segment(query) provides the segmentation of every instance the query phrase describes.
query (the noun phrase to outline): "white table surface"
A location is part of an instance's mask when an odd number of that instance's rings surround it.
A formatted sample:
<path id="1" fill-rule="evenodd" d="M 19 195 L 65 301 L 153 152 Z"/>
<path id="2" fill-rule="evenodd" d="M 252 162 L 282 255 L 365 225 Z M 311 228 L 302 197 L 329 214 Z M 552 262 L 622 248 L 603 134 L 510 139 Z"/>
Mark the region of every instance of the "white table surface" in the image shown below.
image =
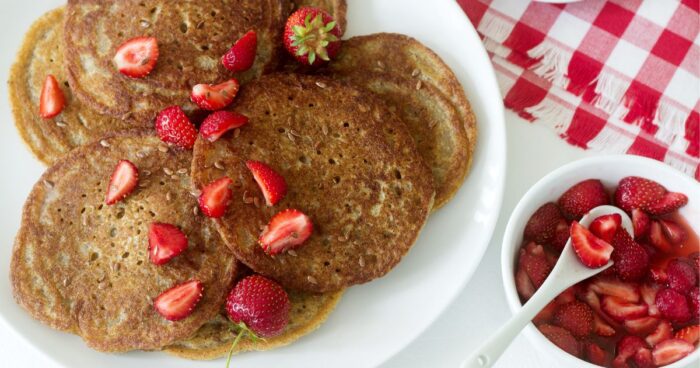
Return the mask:
<path id="1" fill-rule="evenodd" d="M 508 110 L 506 117 L 508 150 L 507 180 L 502 211 L 490 246 L 474 276 L 463 292 L 436 322 L 421 336 L 404 350 L 384 364 L 382 368 L 443 367 L 457 367 L 464 357 L 510 316 L 502 287 L 500 271 L 500 251 L 502 234 L 510 213 L 521 196 L 540 178 L 553 169 L 571 161 L 594 154 L 568 145 L 551 131 L 544 127 L 530 124 Z M 58 367 L 47 360 L 34 348 L 23 341 L 5 326 L 0 326 L 0 367 L 38 367 L 47 368 Z M 537 350 L 522 335 L 513 343 L 495 367 L 514 367 L 531 368 L 562 367 L 561 362 L 555 362 Z"/>

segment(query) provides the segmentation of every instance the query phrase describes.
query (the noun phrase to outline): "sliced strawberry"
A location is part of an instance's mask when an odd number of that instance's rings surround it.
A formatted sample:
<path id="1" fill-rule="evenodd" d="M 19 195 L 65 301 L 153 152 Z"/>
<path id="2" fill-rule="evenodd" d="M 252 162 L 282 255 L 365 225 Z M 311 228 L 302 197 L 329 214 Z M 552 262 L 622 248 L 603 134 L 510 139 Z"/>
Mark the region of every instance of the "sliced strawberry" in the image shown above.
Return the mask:
<path id="1" fill-rule="evenodd" d="M 674 338 L 662 342 L 657 345 L 652 352 L 654 363 L 658 366 L 668 365 L 685 357 L 695 350 L 695 346 L 694 345 L 684 340 Z"/>
<path id="2" fill-rule="evenodd" d="M 546 259 L 541 245 L 536 245 L 535 250 L 521 249 L 520 251 L 519 262 L 521 269 L 525 270 L 526 273 L 534 285 L 535 289 L 538 289 L 546 279 L 552 269 L 552 267 Z"/>
<path id="3" fill-rule="evenodd" d="M 554 317 L 554 323 L 559 326 L 566 329 L 576 337 L 583 337 L 589 335 L 593 329 L 593 310 L 586 304 L 579 301 L 572 301 L 572 302 L 562 305 L 557 311 Z"/>
<path id="4" fill-rule="evenodd" d="M 549 244 L 554 237 L 557 226 L 559 222 L 564 220 L 556 204 L 551 202 L 543 205 L 535 211 L 528 221 L 524 230 L 524 236 L 526 240 L 531 240 L 539 244 Z"/>
<path id="5" fill-rule="evenodd" d="M 155 67 L 159 54 L 158 44 L 156 38 L 152 37 L 137 37 L 127 41 L 120 46 L 117 50 L 113 60 L 120 73 L 131 78 L 141 78 L 147 76 Z"/>
<path id="6" fill-rule="evenodd" d="M 239 83 L 235 78 L 216 85 L 204 84 L 198 84 L 193 87 L 191 93 L 190 98 L 200 109 L 213 111 L 222 109 L 232 103 L 240 87 Z"/>
<path id="7" fill-rule="evenodd" d="M 155 128 L 158 135 L 163 142 L 175 145 L 185 149 L 191 149 L 194 145 L 197 136 L 197 132 L 194 126 L 184 112 L 179 106 L 171 106 L 161 111 L 157 116 L 155 122 Z"/>
<path id="8" fill-rule="evenodd" d="M 244 35 L 238 40 L 234 44 L 228 52 L 224 55 L 222 57 L 221 61 L 224 67 L 230 71 L 236 73 L 245 71 L 251 68 L 255 61 L 257 49 L 257 35 L 255 31 L 251 30 Z"/>
<path id="9" fill-rule="evenodd" d="M 660 225 L 667 240 L 669 240 L 672 244 L 677 245 L 683 242 L 687 237 L 685 230 L 680 226 L 674 222 L 667 220 L 659 220 Z"/>
<path id="10" fill-rule="evenodd" d="M 635 281 L 639 280 L 646 275 L 649 269 L 649 256 L 642 246 L 635 242 L 625 229 L 620 229 L 614 236 L 612 243 L 614 250 L 612 254 L 612 258 L 614 262 L 614 269 L 617 276 L 624 281 Z"/>
<path id="11" fill-rule="evenodd" d="M 609 197 L 600 181 L 596 179 L 591 179 L 580 182 L 569 189 L 559 198 L 558 203 L 564 216 L 571 220 L 578 220 L 592 209 L 599 206 L 609 204 Z"/>
<path id="12" fill-rule="evenodd" d="M 42 118 L 47 119 L 54 117 L 61 113 L 65 105 L 65 97 L 61 88 L 55 77 L 49 73 L 45 80 L 41 92 L 39 104 L 39 113 Z"/>
<path id="13" fill-rule="evenodd" d="M 228 177 L 223 177 L 212 182 L 203 188 L 198 200 L 200 210 L 207 216 L 211 218 L 219 218 L 223 216 L 233 195 L 232 191 L 230 187 L 234 182 Z"/>
<path id="14" fill-rule="evenodd" d="M 647 349 L 646 343 L 640 338 L 636 336 L 631 336 L 629 335 L 622 338 L 618 343 L 616 349 L 616 355 L 613 361 L 613 367 L 627 367 L 626 363 L 629 359 L 634 357 L 637 352 L 642 349 Z"/>
<path id="15" fill-rule="evenodd" d="M 667 264 L 666 270 L 668 285 L 671 289 L 678 291 L 679 293 L 686 294 L 695 286 L 698 280 L 697 274 L 697 270 L 687 262 L 679 259 L 673 259 Z"/>
<path id="16" fill-rule="evenodd" d="M 642 284 L 640 287 L 640 292 L 642 299 L 647 305 L 649 309 L 649 315 L 657 317 L 660 313 L 657 308 L 655 303 L 656 295 L 658 291 L 658 287 L 655 285 Z"/>
<path id="17" fill-rule="evenodd" d="M 556 312 L 559 306 L 556 302 L 550 302 L 534 317 L 532 321 L 537 325 L 544 323 L 549 323 L 553 319 Z"/>
<path id="18" fill-rule="evenodd" d="M 560 327 L 547 324 L 543 324 L 537 327 L 543 335 L 553 343 L 563 350 L 577 357 L 580 355 L 580 347 L 578 342 L 574 336 L 567 330 Z"/>
<path id="19" fill-rule="evenodd" d="M 614 195 L 616 205 L 629 213 L 636 208 L 646 210 L 648 204 L 655 202 L 662 198 L 667 192 L 665 188 L 656 182 L 644 178 L 631 176 L 623 178 L 619 184 Z"/>
<path id="20" fill-rule="evenodd" d="M 612 296 L 606 296 L 602 298 L 601 307 L 604 312 L 617 321 L 623 322 L 622 321 L 640 318 L 646 316 L 648 312 L 648 307 L 644 304 L 633 304 Z"/>
<path id="21" fill-rule="evenodd" d="M 278 203 L 287 194 L 287 186 L 285 178 L 265 163 L 257 161 L 249 160 L 245 164 L 251 172 L 254 178 L 261 190 L 268 206 L 272 206 Z"/>
<path id="22" fill-rule="evenodd" d="M 611 245 L 593 235 L 590 231 L 579 224 L 575 220 L 572 224 L 570 233 L 573 247 L 578 257 L 585 266 L 591 268 L 597 268 L 607 264 L 614 249 Z"/>
<path id="23" fill-rule="evenodd" d="M 650 214 L 655 215 L 662 215 L 671 213 L 686 205 L 688 202 L 688 198 L 685 194 L 674 192 L 668 192 L 660 199 L 648 205 L 646 209 Z"/>
<path id="24" fill-rule="evenodd" d="M 652 353 L 650 349 L 644 348 L 640 348 L 633 357 L 633 360 L 637 368 L 651 368 L 655 367 L 653 361 Z"/>
<path id="25" fill-rule="evenodd" d="M 139 173 L 137 167 L 131 162 L 127 160 L 120 160 L 117 164 L 111 176 L 107 189 L 105 203 L 108 205 L 112 205 L 120 201 L 130 194 L 137 186 L 139 178 Z"/>
<path id="26" fill-rule="evenodd" d="M 645 237 L 648 233 L 650 228 L 651 221 L 649 217 L 643 210 L 634 208 L 632 211 L 632 220 L 635 239 L 641 239 Z"/>
<path id="27" fill-rule="evenodd" d="M 550 243 L 553 248 L 559 252 L 563 250 L 570 237 L 570 229 L 568 224 L 565 220 L 561 220 L 556 226 L 554 235 Z"/>
<path id="28" fill-rule="evenodd" d="M 668 240 L 663 232 L 662 226 L 659 221 L 652 221 L 649 234 L 649 239 L 652 245 L 660 251 L 666 253 L 670 252 L 672 249 L 672 244 Z"/>
<path id="29" fill-rule="evenodd" d="M 645 338 L 645 340 L 649 345 L 649 346 L 653 347 L 660 343 L 673 337 L 673 327 L 669 322 L 665 320 L 661 320 L 654 331 Z"/>
<path id="30" fill-rule="evenodd" d="M 676 332 L 674 336 L 677 339 L 681 339 L 686 341 L 692 344 L 696 344 L 700 339 L 700 325 L 692 325 L 681 329 Z"/>
<path id="31" fill-rule="evenodd" d="M 670 322 L 681 323 L 687 322 L 691 317 L 690 310 L 685 296 L 672 289 L 662 289 L 657 293 L 655 303 L 662 316 L 670 321 Z"/>
<path id="32" fill-rule="evenodd" d="M 589 230 L 596 236 L 606 242 L 610 243 L 615 235 L 617 231 L 621 226 L 622 218 L 620 214 L 607 214 L 609 215 L 598 216 L 589 226 Z"/>
<path id="33" fill-rule="evenodd" d="M 651 279 L 660 284 L 666 283 L 668 276 L 667 277 L 665 266 L 666 268 L 666 262 L 662 262 L 662 264 L 661 265 L 655 264 L 651 267 L 649 272 Z"/>
<path id="34" fill-rule="evenodd" d="M 655 329 L 659 322 L 657 318 L 646 316 L 647 317 L 636 318 L 638 319 L 625 320 L 623 324 L 627 331 L 634 334 L 645 334 L 650 332 Z"/>
<path id="35" fill-rule="evenodd" d="M 628 302 L 635 303 L 639 301 L 640 295 L 635 285 L 612 278 L 598 278 L 589 285 L 590 289 L 599 294 L 617 297 Z"/>
<path id="36" fill-rule="evenodd" d="M 311 236 L 313 229 L 313 225 L 310 218 L 301 212 L 295 209 L 286 209 L 274 215 L 261 235 L 259 241 L 264 251 L 271 255 L 275 255 L 300 246 Z"/>
<path id="37" fill-rule="evenodd" d="M 154 300 L 153 304 L 156 311 L 169 321 L 177 321 L 188 317 L 193 311 L 195 307 L 202 297 L 203 293 L 203 284 L 197 280 L 191 280 L 171 288 L 162 293 Z"/>
<path id="38" fill-rule="evenodd" d="M 518 272 L 517 270 L 515 279 L 516 283 L 516 288 L 521 298 L 526 301 L 534 294 L 536 290 L 532 282 L 523 267 L 519 267 Z"/>
<path id="39" fill-rule="evenodd" d="M 562 305 L 564 304 L 568 304 L 575 301 L 576 299 L 576 293 L 577 285 L 570 287 L 565 290 L 558 295 L 555 299 L 555 303 Z"/>
<path id="40" fill-rule="evenodd" d="M 616 334 L 616 330 L 611 326 L 600 318 L 598 315 L 594 315 L 593 328 L 594 333 L 600 336 L 607 337 L 612 336 Z"/>
<path id="41" fill-rule="evenodd" d="M 245 116 L 236 112 L 224 111 L 216 111 L 209 115 L 202 123 L 200 127 L 200 133 L 204 139 L 213 142 L 219 139 L 224 134 L 229 131 L 240 127 L 248 123 L 249 119 Z"/>
<path id="42" fill-rule="evenodd" d="M 152 223 L 149 228 L 148 238 L 149 244 L 149 257 L 151 262 L 156 265 L 163 265 L 186 250 L 188 246 L 188 240 L 186 236 L 180 229 L 173 225 L 162 223 Z"/>
<path id="43" fill-rule="evenodd" d="M 606 366 L 609 358 L 607 353 L 599 345 L 589 342 L 585 344 L 586 357 L 590 362 L 599 366 Z"/>

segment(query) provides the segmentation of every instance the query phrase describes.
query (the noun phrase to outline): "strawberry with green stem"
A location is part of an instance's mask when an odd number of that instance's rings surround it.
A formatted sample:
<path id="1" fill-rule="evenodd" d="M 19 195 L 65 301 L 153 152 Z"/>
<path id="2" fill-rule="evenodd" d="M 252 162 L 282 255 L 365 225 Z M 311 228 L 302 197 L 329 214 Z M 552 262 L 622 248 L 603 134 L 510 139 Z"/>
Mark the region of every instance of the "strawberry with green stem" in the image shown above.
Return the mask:
<path id="1" fill-rule="evenodd" d="M 229 319 L 238 327 L 239 331 L 231 346 L 227 359 L 226 367 L 228 368 L 235 348 L 242 337 L 246 335 L 254 341 L 276 336 L 283 332 L 289 321 L 289 314 L 291 306 L 287 293 L 278 283 L 260 275 L 251 275 L 239 281 L 230 292 L 226 301 L 226 309 Z"/>
<path id="2" fill-rule="evenodd" d="M 340 35 L 341 37 L 341 31 L 335 20 L 326 12 L 322 9 L 311 7 L 302 7 L 292 14 L 287 21 L 284 32 L 284 43 L 286 50 L 301 63 L 310 66 L 318 66 L 328 61 L 336 56 L 341 46 Z"/>

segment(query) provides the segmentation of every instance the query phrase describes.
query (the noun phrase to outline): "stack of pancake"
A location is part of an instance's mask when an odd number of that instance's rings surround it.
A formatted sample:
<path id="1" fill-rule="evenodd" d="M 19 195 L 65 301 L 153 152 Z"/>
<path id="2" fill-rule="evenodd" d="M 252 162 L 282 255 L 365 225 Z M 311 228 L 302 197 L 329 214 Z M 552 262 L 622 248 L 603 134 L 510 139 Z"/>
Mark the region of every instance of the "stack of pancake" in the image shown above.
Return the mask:
<path id="1" fill-rule="evenodd" d="M 165 0 L 69 0 L 67 6 L 47 13 L 30 28 L 11 72 L 9 86 L 16 126 L 29 149 L 49 167 L 27 198 L 11 261 L 11 277 L 15 298 L 34 318 L 54 328 L 81 336 L 90 347 L 101 351 L 160 350 L 189 359 L 212 359 L 225 355 L 238 331 L 223 310 L 224 299 L 236 280 L 253 271 L 274 279 L 288 291 L 292 305 L 289 323 L 282 335 L 266 340 L 242 340 L 236 351 L 266 350 L 290 343 L 318 327 L 336 306 L 345 288 L 386 275 L 410 249 L 429 215 L 452 197 L 468 174 L 476 139 L 476 124 L 463 90 L 452 71 L 436 54 L 412 38 L 395 34 L 377 34 L 346 39 L 337 58 L 319 71 L 297 70 L 281 52 L 284 20 L 297 5 L 324 7 L 345 28 L 345 0 L 259 0 L 176 2 Z M 188 99 L 193 84 L 217 83 L 233 76 L 242 82 L 242 89 L 229 109 L 246 115 L 251 123 L 214 142 L 198 139 L 192 152 L 165 145 L 153 132 L 153 117 L 165 107 L 180 104 L 195 122 L 203 115 Z M 262 227 L 279 208 L 298 208 L 314 220 L 314 233 L 300 249 L 271 257 L 256 243 Z M 125 79 L 110 63 L 116 47 L 127 39 L 144 35 L 157 37 L 161 56 L 155 70 L 145 79 Z M 176 322 L 167 321 L 154 311 L 151 300 L 172 285 L 195 277 L 204 284 L 204 296 L 191 316 Z M 147 256 L 148 225 L 155 221 L 175 224 L 188 236 L 190 247 L 165 266 L 152 265 Z M 212 221 L 198 212 L 197 197 L 203 186 L 225 175 L 234 180 L 234 197 L 223 217 Z M 277 169 L 288 182 L 289 192 L 275 207 L 264 206 L 263 195 L 244 164 L 248 160 L 264 161 Z M 131 161 L 140 169 L 139 187 L 128 199 L 109 207 L 103 203 L 111 170 L 122 159 Z M 243 73 L 232 74 L 217 62 L 232 43 L 251 28 L 259 34 L 255 66 Z M 39 96 L 43 79 L 51 73 L 61 82 L 67 107 L 51 120 L 39 117 Z"/>

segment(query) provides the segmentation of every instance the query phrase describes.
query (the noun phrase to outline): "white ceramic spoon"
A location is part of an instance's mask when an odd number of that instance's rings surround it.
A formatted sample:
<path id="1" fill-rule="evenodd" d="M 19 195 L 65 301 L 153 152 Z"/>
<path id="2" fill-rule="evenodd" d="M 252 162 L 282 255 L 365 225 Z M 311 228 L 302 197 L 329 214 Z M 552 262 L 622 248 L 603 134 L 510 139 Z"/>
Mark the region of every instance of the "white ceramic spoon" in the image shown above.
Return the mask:
<path id="1" fill-rule="evenodd" d="M 600 268 L 592 269 L 583 265 L 578 258 L 572 246 L 570 237 L 554 268 L 541 286 L 536 292 L 516 314 L 467 359 L 462 363 L 461 368 L 483 368 L 490 367 L 495 363 L 512 341 L 531 320 L 552 300 L 566 289 L 580 281 L 591 277 L 612 266 L 612 260 Z M 579 221 L 586 229 L 595 218 L 605 215 L 617 213 L 621 215 L 623 228 L 633 235 L 633 224 L 625 212 L 615 206 L 600 206 L 593 209 Z"/>

